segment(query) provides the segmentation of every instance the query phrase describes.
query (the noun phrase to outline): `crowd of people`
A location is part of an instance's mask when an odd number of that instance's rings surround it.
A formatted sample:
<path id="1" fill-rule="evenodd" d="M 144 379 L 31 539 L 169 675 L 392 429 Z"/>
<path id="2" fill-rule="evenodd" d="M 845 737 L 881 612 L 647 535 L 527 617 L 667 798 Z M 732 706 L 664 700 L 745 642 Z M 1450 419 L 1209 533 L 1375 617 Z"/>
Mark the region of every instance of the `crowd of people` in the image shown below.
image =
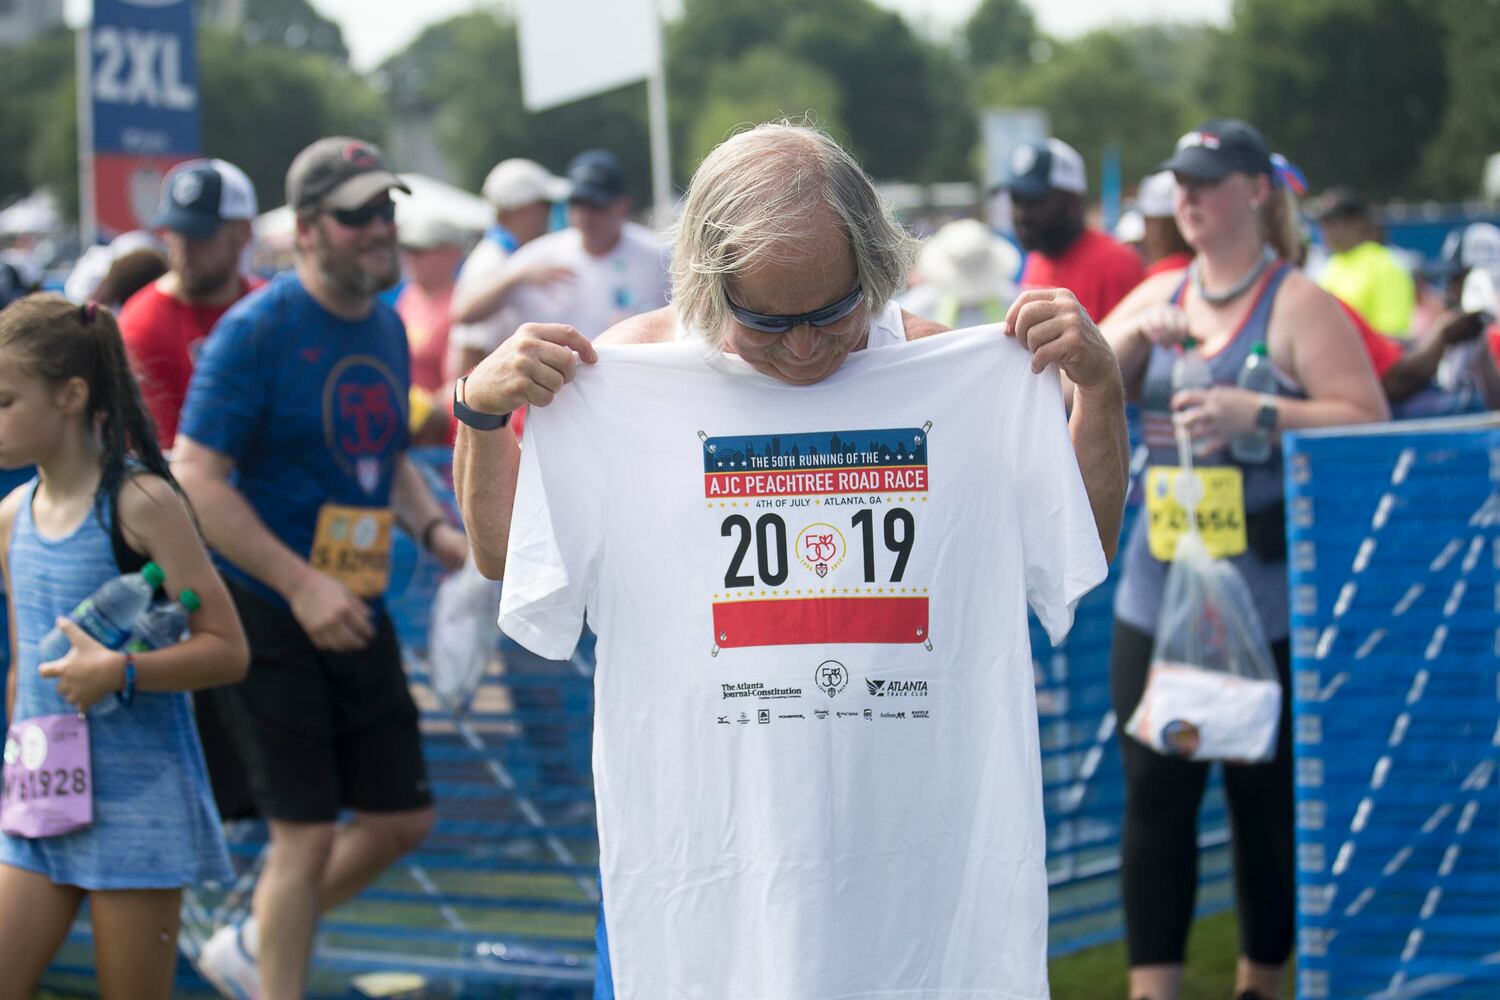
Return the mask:
<path id="1" fill-rule="evenodd" d="M 295 267 L 272 277 L 246 273 L 257 195 L 242 170 L 217 158 L 179 164 L 164 180 L 154 237 L 113 253 L 74 299 L 41 292 L 22 258 L 3 261 L 0 309 L 0 467 L 21 472 L 0 510 L 11 627 L 6 720 L 87 719 L 92 820 L 61 835 L 0 834 L 0 1000 L 29 997 L 87 898 L 104 996 L 169 997 L 182 890 L 230 874 L 219 815 L 262 816 L 271 842 L 247 919 L 217 929 L 199 954 L 200 971 L 228 998 L 303 997 L 319 920 L 424 841 L 435 819 L 415 706 L 384 597 L 398 527 L 449 571 L 471 562 L 505 584 L 501 625 L 527 648 L 506 669 L 556 675 L 586 626 L 599 635 L 594 767 L 603 875 L 596 996 L 1046 996 L 1046 865 L 1025 604 L 1058 640 L 1120 547 L 1110 685 L 1116 718 L 1128 719 L 1146 687 L 1167 570 L 1143 517 L 1120 539 L 1131 468 L 1127 405 L 1151 467 L 1176 467 L 1179 429 L 1195 440 L 1201 466 L 1239 466 L 1246 542 L 1226 556 L 1248 585 L 1284 690 L 1279 742 L 1268 764 L 1224 764 L 1241 932 L 1239 1000 L 1279 998 L 1295 931 L 1288 596 L 1281 457 L 1237 463 L 1228 445 L 1239 437 L 1500 406 L 1500 330 L 1463 289 L 1470 270 L 1500 269 L 1500 230 L 1478 223 L 1452 235 L 1433 289 L 1379 240 L 1378 220 L 1356 192 L 1331 188 L 1314 210 L 1328 252 L 1315 261 L 1297 201 L 1306 184 L 1249 123 L 1217 118 L 1188 133 L 1144 182 L 1119 240 L 1090 224 L 1084 157 L 1058 138 L 1016 148 L 998 185 L 1014 223 L 1014 243 L 975 218 L 950 222 L 919 248 L 846 150 L 814 128 L 766 124 L 727 139 L 697 168 L 667 237 L 638 224 L 621 161 L 606 149 L 579 152 L 560 177 L 526 158 L 501 161 L 483 183 L 496 223 L 477 240 L 438 220 L 396 226 L 404 184 L 375 145 L 349 137 L 318 139 L 288 166 L 285 197 L 295 217 Z M 1121 733 L 1126 789 L 1121 866 L 1131 1000 L 1176 998 L 1197 887 L 1197 817 L 1210 765 L 1162 755 Z M 806 722 L 859 672 L 919 683 L 945 735 L 829 738 L 810 724 L 779 742 L 717 741 L 720 680 L 702 680 L 712 662 L 809 701 L 778 718 Z M 189 639 L 161 650 L 114 649 L 79 623 L 89 594 L 151 561 L 168 595 L 196 594 Z M 923 471 L 888 491 L 756 485 L 796 437 L 801 468 L 821 469 L 814 437 L 837 424 L 837 438 L 921 427 L 898 453 Z M 866 517 L 863 585 L 876 583 L 877 537 L 896 558 L 889 584 L 921 580 L 920 605 L 824 597 Z M 760 497 L 826 510 L 861 501 L 852 525 L 788 547 L 781 514 L 737 515 Z M 453 523 L 407 455 L 416 444 L 450 445 L 462 525 Z M 1189 340 L 1206 360 L 1213 386 L 1174 387 L 1171 369 Z M 895 776 L 872 807 L 839 780 L 847 769 Z M 1270 358 L 1274 392 L 1235 385 L 1253 353 Z M 11 779 L 31 750 L 8 742 L 6 808 L 24 797 Z M 792 600 L 779 589 L 798 560 L 816 574 Z M 72 649 L 44 663 L 38 649 L 56 624 Z M 885 625 L 920 606 L 918 631 L 897 640 Z M 782 662 L 818 642 L 817 672 Z M 676 495 L 676 483 L 708 481 L 706 496 Z M 712 544 L 695 541 L 706 499 Z M 856 465 L 887 462 L 871 444 Z"/>

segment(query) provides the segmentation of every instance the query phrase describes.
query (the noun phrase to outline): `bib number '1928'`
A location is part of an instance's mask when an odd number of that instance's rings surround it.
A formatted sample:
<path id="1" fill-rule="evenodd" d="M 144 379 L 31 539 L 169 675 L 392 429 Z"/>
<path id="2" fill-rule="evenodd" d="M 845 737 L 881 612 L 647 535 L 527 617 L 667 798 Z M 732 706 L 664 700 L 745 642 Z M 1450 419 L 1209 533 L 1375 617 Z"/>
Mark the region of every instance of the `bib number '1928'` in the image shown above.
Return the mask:
<path id="1" fill-rule="evenodd" d="M 0 795 L 0 830 L 11 836 L 37 838 L 60 836 L 88 826 L 92 821 L 92 780 L 88 721 L 76 715 L 48 715 L 17 721 L 7 734 L 4 751 L 3 791 Z"/>

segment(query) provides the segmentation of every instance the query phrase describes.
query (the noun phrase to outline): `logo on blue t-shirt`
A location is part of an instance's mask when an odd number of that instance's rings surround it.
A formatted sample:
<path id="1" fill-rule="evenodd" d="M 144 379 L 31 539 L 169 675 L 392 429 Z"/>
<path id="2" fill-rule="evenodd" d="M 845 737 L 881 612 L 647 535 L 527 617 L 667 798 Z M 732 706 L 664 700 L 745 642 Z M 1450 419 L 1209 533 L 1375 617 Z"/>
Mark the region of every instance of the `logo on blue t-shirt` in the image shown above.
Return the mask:
<path id="1" fill-rule="evenodd" d="M 393 450 L 402 442 L 403 412 L 400 397 L 400 382 L 388 366 L 378 359 L 367 355 L 354 355 L 344 359 L 329 372 L 324 384 L 323 407 L 325 440 L 333 457 L 359 484 L 366 494 L 374 494 L 379 487 L 383 466 L 391 460 Z"/>

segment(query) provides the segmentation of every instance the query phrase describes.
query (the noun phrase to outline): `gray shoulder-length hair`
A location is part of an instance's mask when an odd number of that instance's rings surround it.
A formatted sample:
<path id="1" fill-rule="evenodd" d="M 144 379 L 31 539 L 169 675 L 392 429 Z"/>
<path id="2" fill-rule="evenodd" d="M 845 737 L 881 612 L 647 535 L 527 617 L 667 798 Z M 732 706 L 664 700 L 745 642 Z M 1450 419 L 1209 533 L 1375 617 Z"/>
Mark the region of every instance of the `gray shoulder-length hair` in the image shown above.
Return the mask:
<path id="1" fill-rule="evenodd" d="M 711 343 L 721 344 L 728 321 L 727 286 L 731 279 L 785 252 L 788 246 L 807 236 L 806 221 L 827 211 L 842 225 L 852 250 L 866 306 L 874 314 L 904 288 L 918 243 L 879 200 L 872 182 L 851 155 L 823 131 L 805 126 L 779 122 L 760 125 L 725 140 L 702 161 L 692 178 L 673 237 L 673 297 L 682 325 L 700 331 Z"/>

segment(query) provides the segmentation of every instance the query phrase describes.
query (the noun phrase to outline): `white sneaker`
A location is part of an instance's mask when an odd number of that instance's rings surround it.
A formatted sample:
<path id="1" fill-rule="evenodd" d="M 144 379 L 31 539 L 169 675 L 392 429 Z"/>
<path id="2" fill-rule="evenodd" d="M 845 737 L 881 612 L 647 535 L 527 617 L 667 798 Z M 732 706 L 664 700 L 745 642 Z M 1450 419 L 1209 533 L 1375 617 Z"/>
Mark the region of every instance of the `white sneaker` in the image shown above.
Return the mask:
<path id="1" fill-rule="evenodd" d="M 197 960 L 198 971 L 228 1000 L 260 1000 L 260 987 L 257 963 L 245 950 L 241 937 L 241 924 L 230 924 L 220 928 L 204 943 Z"/>

